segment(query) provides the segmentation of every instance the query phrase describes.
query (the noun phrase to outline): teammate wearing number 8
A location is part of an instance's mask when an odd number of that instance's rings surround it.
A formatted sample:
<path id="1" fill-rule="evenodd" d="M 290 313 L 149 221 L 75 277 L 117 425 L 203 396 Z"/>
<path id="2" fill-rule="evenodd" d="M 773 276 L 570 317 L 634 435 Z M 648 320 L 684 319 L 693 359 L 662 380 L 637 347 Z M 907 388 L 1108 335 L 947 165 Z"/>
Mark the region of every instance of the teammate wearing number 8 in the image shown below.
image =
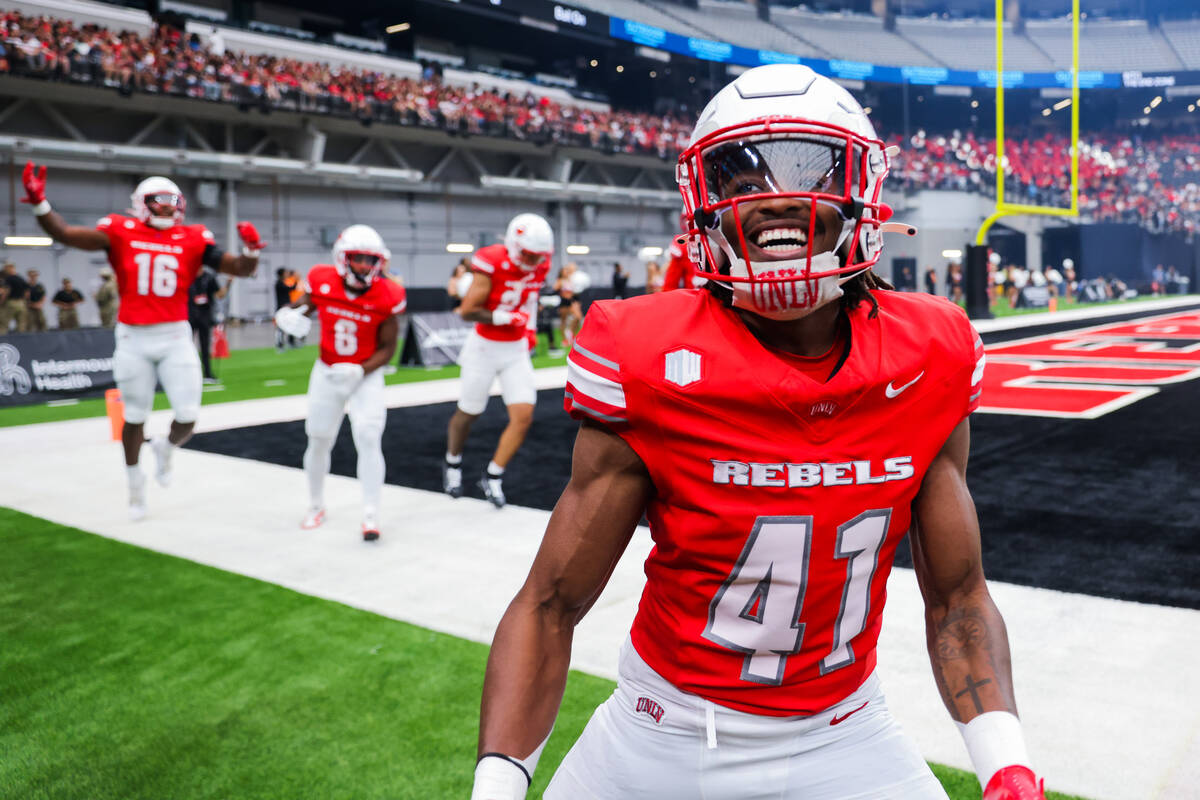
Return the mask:
<path id="1" fill-rule="evenodd" d="M 324 483 L 330 467 L 332 449 L 343 418 L 348 411 L 357 455 L 357 474 L 363 493 L 362 538 L 370 542 L 380 538 L 379 509 L 385 466 L 381 443 L 386 417 L 382 367 L 394 356 L 399 328 L 397 317 L 406 307 L 406 292 L 398 282 L 382 275 L 391 254 L 378 233 L 368 225 L 352 225 L 341 232 L 333 247 L 333 265 L 314 265 L 306 278 L 304 295 L 276 313 L 275 322 L 285 334 L 303 339 L 309 333 L 311 312 L 320 313 L 320 355 L 310 374 L 305 430 L 309 441 L 302 461 L 309 485 L 310 505 L 300 527 L 313 530 L 324 523 L 326 516 Z"/>
<path id="2" fill-rule="evenodd" d="M 568 360 L 565 409 L 580 421 L 570 481 L 556 506 L 529 575 L 497 627 L 484 682 L 474 800 L 523 798 L 563 696 L 574 627 L 592 606 L 643 515 L 655 545 L 646 559 L 644 593 L 619 663 L 617 691 L 597 711 L 556 772 L 544 795 L 549 800 L 944 799 L 947 795 L 889 712 L 874 665 L 887 583 L 897 546 L 910 532 L 916 575 L 926 602 L 930 662 L 946 706 L 960 725 L 987 800 L 1043 800 L 1016 720 L 1006 631 L 983 578 L 977 517 L 965 481 L 970 413 L 978 404 L 983 371 L 982 343 L 961 309 L 937 297 L 895 292 L 870 270 L 880 256 L 883 232 L 913 233 L 879 199 L 890 156 L 852 95 L 802 65 L 776 65 L 746 71 L 703 110 L 678 169 L 692 259 L 708 287 L 593 304 Z"/>
<path id="3" fill-rule="evenodd" d="M 237 223 L 243 246 L 240 256 L 222 251 L 205 225 L 184 225 L 185 197 L 173 181 L 155 175 L 140 182 L 131 194 L 131 215 L 110 214 L 99 220 L 94 228 L 68 225 L 46 200 L 46 168 L 28 162 L 22 176 L 26 197 L 41 228 L 54 239 L 68 246 L 89 251 L 105 250 L 115 275 L 120 299 L 112 370 L 124 404 L 123 446 L 129 489 L 131 519 L 138 520 L 146 515 L 145 479 L 138 462 L 144 440 L 144 424 L 152 407 L 156 383 L 161 383 L 175 416 L 168 434 L 149 441 L 156 457 L 155 479 L 164 487 L 170 482 L 173 451 L 191 436 L 200 407 L 202 379 L 201 366 L 188 322 L 188 289 L 205 264 L 231 276 L 251 276 L 258 266 L 258 251 L 265 246 L 251 222 Z"/>

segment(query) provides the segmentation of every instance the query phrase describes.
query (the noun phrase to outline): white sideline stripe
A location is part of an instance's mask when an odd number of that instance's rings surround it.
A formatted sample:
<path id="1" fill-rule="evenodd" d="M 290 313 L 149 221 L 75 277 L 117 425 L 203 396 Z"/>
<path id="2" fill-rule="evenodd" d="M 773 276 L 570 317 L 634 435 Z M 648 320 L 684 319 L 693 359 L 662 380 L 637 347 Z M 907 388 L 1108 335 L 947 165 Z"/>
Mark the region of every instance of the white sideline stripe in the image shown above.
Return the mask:
<path id="1" fill-rule="evenodd" d="M 1161 311 L 1200 304 L 1200 296 L 1193 294 L 1156 300 L 1141 300 L 1123 303 L 1053 312 L 1022 314 L 985 320 L 972 320 L 973 327 L 980 333 L 1084 320 L 1089 320 L 1132 313 Z"/>
<path id="2" fill-rule="evenodd" d="M 355 481 L 331 475 L 327 485 L 329 520 L 321 530 L 302 533 L 297 526 L 306 502 L 302 471 L 244 459 L 187 451 L 176 455 L 174 484 L 167 491 L 148 481 L 150 517 L 140 525 L 126 521 L 124 479 L 106 417 L 1 430 L 4 446 L 26 439 L 37 446 L 22 448 L 23 468 L 7 472 L 0 503 L 44 518 L 472 640 L 488 643 L 501 613 L 524 578 L 549 512 L 510 506 L 499 513 L 486 502 L 393 486 L 384 486 L 381 542 L 369 546 L 359 540 L 359 492 Z M 1194 796 L 1200 777 L 1200 682 L 1188 679 L 1200 657 L 1200 612 L 994 583 L 991 590 L 1005 616 L 1012 643 L 1017 694 L 1032 757 L 1051 788 L 1098 800 L 1173 800 Z M 925 651 L 923 607 L 912 571 L 897 569 L 889 581 L 886 619 L 879 649 L 879 671 L 894 712 L 930 760 L 968 769 L 966 751 L 937 694 Z M 616 654 L 630 626 L 644 580 L 641 563 L 650 547 L 648 532 L 639 530 L 608 586 L 576 635 L 572 665 L 589 673 L 615 679 Z M 304 405 L 286 405 L 288 398 L 217 405 L 203 409 L 199 423 L 207 429 L 269 422 Z M 455 398 L 456 381 L 388 387 L 393 406 Z M 164 428 L 170 416 L 159 412 L 151 418 L 151 432 Z M 446 575 L 456 576 L 448 583 L 471 591 L 447 592 Z M 63 503 L 63 486 L 71 487 L 70 503 Z"/>

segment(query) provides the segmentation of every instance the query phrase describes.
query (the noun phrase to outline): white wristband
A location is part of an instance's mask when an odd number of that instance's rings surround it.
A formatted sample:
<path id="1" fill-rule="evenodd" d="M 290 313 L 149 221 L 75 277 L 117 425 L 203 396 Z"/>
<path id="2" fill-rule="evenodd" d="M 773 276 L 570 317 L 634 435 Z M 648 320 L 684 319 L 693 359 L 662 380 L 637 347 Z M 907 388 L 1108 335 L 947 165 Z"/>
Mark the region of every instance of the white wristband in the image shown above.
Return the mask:
<path id="1" fill-rule="evenodd" d="M 243 256 L 245 257 L 257 259 L 259 256 L 259 251 L 255 249 L 250 248 L 246 246 L 243 246 L 241 251 Z"/>
<path id="2" fill-rule="evenodd" d="M 957 723 L 981 785 L 985 787 L 995 773 L 1005 767 L 1013 765 L 1031 766 L 1019 719 L 1012 712 L 994 711 L 978 715 L 967 724 Z"/>
<path id="3" fill-rule="evenodd" d="M 32 212 L 35 217 L 39 217 L 48 214 L 52 210 L 48 200 L 43 199 L 41 202 L 33 206 Z"/>
<path id="4" fill-rule="evenodd" d="M 481 759 L 476 766 L 471 800 L 524 800 L 530 781 L 523 770 L 513 762 L 499 756 L 489 755 Z"/>
<path id="5" fill-rule="evenodd" d="M 513 313 L 507 310 L 497 309 L 492 312 L 492 325 L 502 326 L 511 324 L 513 320 Z"/>

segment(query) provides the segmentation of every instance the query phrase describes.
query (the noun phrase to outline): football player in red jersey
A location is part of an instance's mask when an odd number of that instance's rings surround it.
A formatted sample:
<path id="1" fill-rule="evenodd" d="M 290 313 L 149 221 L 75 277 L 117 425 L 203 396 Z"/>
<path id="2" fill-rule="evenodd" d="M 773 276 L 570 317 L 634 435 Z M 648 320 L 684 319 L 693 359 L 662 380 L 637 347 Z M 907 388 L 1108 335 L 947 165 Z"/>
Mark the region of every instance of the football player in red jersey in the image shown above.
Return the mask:
<path id="1" fill-rule="evenodd" d="M 105 250 L 116 277 L 120 299 L 112 370 L 124 404 L 123 446 L 129 486 L 131 519 L 140 520 L 146 515 L 145 478 L 139 466 L 140 449 L 145 440 L 143 426 L 152 407 L 156 382 L 161 383 L 175 415 L 168 435 L 149 441 L 157 459 L 155 477 L 163 487 L 170 483 L 172 452 L 191 436 L 201 403 L 202 369 L 188 322 L 188 289 L 204 265 L 227 274 L 244 277 L 254 274 L 258 264 L 258 251 L 265 246 L 251 222 L 237 223 L 243 246 L 241 255 L 224 252 L 204 225 L 184 225 L 185 198 L 174 182 L 162 176 L 149 177 L 138 184 L 131 197 L 133 215 L 110 214 L 100 219 L 94 228 L 68 225 L 46 200 L 46 167 L 27 163 L 22 174 L 26 197 L 41 228 L 59 243 L 87 251 Z"/>
<path id="2" fill-rule="evenodd" d="M 581 420 L 570 482 L 556 506 L 530 573 L 496 630 L 483 690 L 474 800 L 522 798 L 563 696 L 574 627 L 595 601 L 644 513 L 655 545 L 645 562 L 646 586 L 619 665 L 618 690 L 598 710 L 552 779 L 545 798 L 805 798 L 946 798 L 946 794 L 888 711 L 874 668 L 887 580 L 898 543 L 910 532 L 917 581 L 925 598 L 930 662 L 946 706 L 960 726 L 988 800 L 1042 799 L 1017 720 L 1006 631 L 983 578 L 977 517 L 965 481 L 970 413 L 978 404 L 983 368 L 982 343 L 961 309 L 940 298 L 893 291 L 871 271 L 881 252 L 883 232 L 916 232 L 888 220 L 892 211 L 879 200 L 890 157 L 857 102 L 840 86 L 801 65 L 775 65 L 748 70 L 722 90 L 702 112 L 677 173 L 691 223 L 688 246 L 709 287 L 593 304 L 569 360 L 565 408 Z"/>
<path id="3" fill-rule="evenodd" d="M 463 495 L 462 454 L 471 426 L 486 408 L 491 386 L 498 377 L 509 418 L 493 456 L 478 484 L 487 499 L 500 509 L 506 502 L 502 484 L 504 470 L 523 442 L 532 421 L 536 398 L 529 334 L 537 311 L 538 293 L 549 271 L 554 234 L 547 220 L 535 214 L 527 213 L 515 216 L 507 227 L 504 242 L 479 249 L 472 258 L 471 267 L 475 277 L 457 312 L 465 321 L 476 323 L 459 356 L 461 368 L 461 397 L 448 425 L 446 458 L 443 468 L 443 489 L 454 498 Z"/>
<path id="4" fill-rule="evenodd" d="M 333 265 L 314 265 L 306 279 L 304 295 L 276 312 L 275 321 L 285 334 L 303 339 L 309 333 L 311 312 L 319 313 L 321 338 L 319 359 L 313 365 L 308 390 L 308 413 L 305 426 L 308 442 L 303 461 L 310 491 L 310 506 L 300 526 L 305 529 L 317 528 L 325 521 L 324 482 L 330 468 L 330 456 L 343 417 L 348 411 L 357 455 L 357 475 L 363 491 L 362 537 L 368 542 L 379 539 L 379 505 L 385 471 L 381 440 L 386 421 L 383 372 L 379 369 L 394 356 L 399 329 L 396 316 L 407 308 L 405 288 L 382 274 L 391 254 L 377 232 L 369 226 L 358 224 L 345 228 L 333 245 Z"/>
<path id="5" fill-rule="evenodd" d="M 687 251 L 686 241 L 683 236 L 672 237 L 668 250 L 669 261 L 663 279 L 663 291 L 694 288 L 694 279 L 695 271 Z M 682 214 L 680 218 L 680 228 L 682 234 L 687 234 L 688 230 L 687 214 Z"/>

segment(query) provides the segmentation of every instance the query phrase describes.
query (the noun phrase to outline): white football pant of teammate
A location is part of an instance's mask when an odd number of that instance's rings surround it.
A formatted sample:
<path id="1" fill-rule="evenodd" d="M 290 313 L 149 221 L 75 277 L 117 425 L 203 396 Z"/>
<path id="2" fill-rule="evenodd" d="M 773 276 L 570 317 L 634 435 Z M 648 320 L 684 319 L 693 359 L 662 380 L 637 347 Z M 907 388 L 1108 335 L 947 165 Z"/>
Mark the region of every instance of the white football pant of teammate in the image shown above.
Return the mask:
<path id="1" fill-rule="evenodd" d="M 503 402 L 507 406 L 519 403 L 536 404 L 535 376 L 525 339 L 513 341 L 493 341 L 472 332 L 468 336 L 458 360 L 461 370 L 461 394 L 457 407 L 467 414 L 480 415 L 486 408 L 493 381 L 499 380 Z"/>
<path id="2" fill-rule="evenodd" d="M 319 526 L 325 517 L 324 482 L 330 468 L 332 449 L 344 415 L 348 413 L 357 456 L 357 476 L 362 488 L 364 530 L 377 528 L 376 524 L 385 470 L 381 441 L 386 421 L 383 371 L 375 370 L 363 377 L 361 365 L 346 363 L 328 365 L 317 359 L 311 372 L 308 390 L 308 414 L 305 426 L 308 442 L 303 461 L 310 492 L 310 510 L 303 526 L 309 528 Z"/>
<path id="3" fill-rule="evenodd" d="M 115 329 L 115 349 L 113 359 L 113 374 L 124 405 L 124 421 L 132 425 L 141 425 L 145 423 L 153 406 L 156 384 L 161 383 L 173 412 L 175 424 L 188 425 L 196 421 L 201 403 L 202 385 L 201 363 L 192 341 L 192 333 L 188 322 L 178 321 L 151 325 L 130 325 L 118 323 Z M 144 518 L 146 512 L 145 478 L 138 465 L 127 467 L 130 491 L 130 515 L 135 521 Z M 163 486 L 169 485 L 171 474 L 171 457 L 174 447 L 165 435 L 150 441 L 156 460 L 156 480 Z"/>
<path id="4" fill-rule="evenodd" d="M 627 639 L 620 656 L 618 690 L 596 711 L 557 771 L 544 795 L 547 800 L 658 800 L 669 797 L 720 800 L 763 800 L 794 797 L 809 800 L 865 800 L 879 798 L 904 798 L 908 800 L 946 800 L 947 795 L 887 707 L 877 676 L 871 675 L 859 689 L 834 706 L 813 716 L 782 718 L 750 714 L 723 707 L 676 688 L 647 666 Z"/>

